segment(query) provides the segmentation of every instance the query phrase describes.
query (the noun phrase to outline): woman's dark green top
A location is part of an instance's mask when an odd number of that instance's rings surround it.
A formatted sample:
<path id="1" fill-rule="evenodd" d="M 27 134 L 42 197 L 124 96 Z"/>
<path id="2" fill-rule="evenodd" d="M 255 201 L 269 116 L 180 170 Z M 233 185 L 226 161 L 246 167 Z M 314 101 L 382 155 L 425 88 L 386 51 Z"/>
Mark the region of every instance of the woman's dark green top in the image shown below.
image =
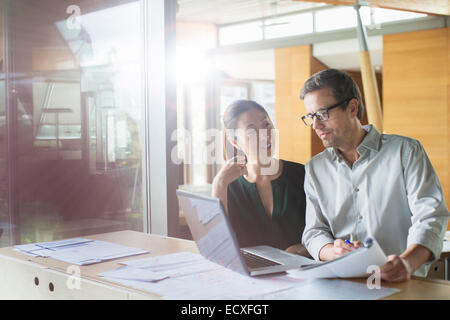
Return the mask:
<path id="1" fill-rule="evenodd" d="M 305 225 L 305 216 L 306 202 L 304 190 L 304 176 L 305 174 L 304 165 L 283 160 L 283 169 L 281 175 L 276 179 L 271 181 L 273 194 L 273 207 L 272 218 L 267 214 L 264 208 L 255 183 L 248 182 L 243 176 L 229 184 L 227 193 L 228 203 L 228 210 L 231 223 L 238 240 L 240 246 L 245 247 L 259 245 L 269 245 L 284 250 L 290 246 L 301 242 L 301 238 Z"/>

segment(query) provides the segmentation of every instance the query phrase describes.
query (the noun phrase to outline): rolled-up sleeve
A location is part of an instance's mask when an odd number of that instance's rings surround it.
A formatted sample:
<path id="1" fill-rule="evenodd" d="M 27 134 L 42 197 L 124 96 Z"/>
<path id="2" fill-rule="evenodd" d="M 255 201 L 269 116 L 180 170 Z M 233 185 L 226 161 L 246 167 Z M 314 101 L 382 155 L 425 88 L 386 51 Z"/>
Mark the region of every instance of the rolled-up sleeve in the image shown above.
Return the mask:
<path id="1" fill-rule="evenodd" d="M 305 166 L 305 182 L 304 186 L 306 197 L 306 216 L 305 227 L 302 238 L 302 242 L 310 254 L 315 260 L 319 261 L 319 252 L 322 247 L 329 243 L 333 243 L 334 239 L 332 235 L 328 224 L 321 211 L 316 190 L 314 186 L 313 176 L 311 175 L 309 162 Z"/>
<path id="2" fill-rule="evenodd" d="M 407 245 L 418 244 L 428 248 L 432 254 L 427 264 L 439 258 L 442 248 L 442 243 L 449 217 L 449 212 L 447 208 L 440 183 L 431 163 L 426 154 L 420 142 L 416 141 L 411 146 L 409 156 L 405 158 L 405 180 L 409 207 L 412 214 L 411 221 L 412 224 L 408 232 Z"/>

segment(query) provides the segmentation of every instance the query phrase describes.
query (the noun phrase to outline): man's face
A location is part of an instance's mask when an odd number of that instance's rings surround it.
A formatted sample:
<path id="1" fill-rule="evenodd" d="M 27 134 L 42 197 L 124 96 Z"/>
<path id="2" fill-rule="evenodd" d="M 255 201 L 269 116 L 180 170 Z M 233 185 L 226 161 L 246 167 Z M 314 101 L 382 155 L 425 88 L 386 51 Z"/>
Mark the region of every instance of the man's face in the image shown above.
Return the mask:
<path id="1" fill-rule="evenodd" d="M 329 110 L 329 119 L 325 121 L 319 121 L 316 116 L 314 118 L 312 126 L 316 133 L 322 141 L 323 145 L 326 147 L 340 148 L 350 141 L 352 133 L 351 118 L 352 120 L 352 110 L 355 104 L 357 109 L 357 104 L 356 99 L 352 99 L 346 109 L 344 111 L 341 106 Z M 339 102 L 332 96 L 332 90 L 328 88 L 324 88 L 306 94 L 304 98 L 304 102 L 307 114 L 312 114 L 320 110 L 323 110 Z"/>

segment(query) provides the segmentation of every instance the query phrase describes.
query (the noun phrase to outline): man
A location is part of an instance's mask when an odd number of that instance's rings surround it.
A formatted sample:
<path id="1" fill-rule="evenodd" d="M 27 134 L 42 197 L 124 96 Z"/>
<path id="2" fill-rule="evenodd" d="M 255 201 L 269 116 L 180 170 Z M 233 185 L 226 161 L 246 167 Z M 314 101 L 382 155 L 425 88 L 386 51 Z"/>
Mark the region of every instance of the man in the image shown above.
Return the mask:
<path id="1" fill-rule="evenodd" d="M 358 87 L 348 75 L 335 69 L 330 69 L 319 72 L 306 81 L 301 91 L 300 98 L 304 100 L 307 113 L 302 119 L 306 125 L 311 125 L 327 149 L 314 157 L 306 164 L 305 191 L 307 199 L 306 224 L 303 235 L 303 243 L 310 253 L 315 259 L 324 261 L 333 259 L 360 247 L 367 236 L 374 237 L 388 256 L 388 262 L 380 268 L 381 279 L 389 281 L 404 281 L 410 278 L 412 273 L 419 276 L 426 276 L 430 263 L 439 258 L 442 247 L 442 243 L 449 216 L 440 184 L 433 168 L 420 142 L 413 139 L 396 135 L 380 134 L 372 125 L 362 126 L 360 120 L 364 112 L 364 108 Z"/>

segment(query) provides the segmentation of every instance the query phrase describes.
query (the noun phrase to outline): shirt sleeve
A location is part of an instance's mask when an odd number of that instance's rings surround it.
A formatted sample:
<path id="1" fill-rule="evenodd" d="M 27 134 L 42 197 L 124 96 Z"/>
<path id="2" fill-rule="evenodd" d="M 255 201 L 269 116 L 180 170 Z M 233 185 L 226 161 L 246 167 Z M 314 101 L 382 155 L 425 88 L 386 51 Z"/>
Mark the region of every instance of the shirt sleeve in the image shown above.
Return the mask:
<path id="1" fill-rule="evenodd" d="M 430 263 L 439 258 L 442 250 L 442 243 L 449 217 L 449 212 L 447 208 L 440 183 L 431 163 L 419 141 L 414 140 L 409 151 L 409 155 L 403 160 L 404 164 L 404 174 L 406 186 L 408 202 L 412 215 L 411 220 L 412 224 L 408 233 L 407 244 L 408 248 L 411 244 L 419 244 L 429 249 L 433 253 L 427 263 Z"/>
<path id="2" fill-rule="evenodd" d="M 305 228 L 302 237 L 302 242 L 310 254 L 315 260 L 319 261 L 319 252 L 322 247 L 329 243 L 334 243 L 334 239 L 332 235 L 331 230 L 327 221 L 323 215 L 318 201 L 318 197 L 311 172 L 311 168 L 308 162 L 305 166 L 305 182 L 304 186 L 306 198 L 306 207 Z"/>

